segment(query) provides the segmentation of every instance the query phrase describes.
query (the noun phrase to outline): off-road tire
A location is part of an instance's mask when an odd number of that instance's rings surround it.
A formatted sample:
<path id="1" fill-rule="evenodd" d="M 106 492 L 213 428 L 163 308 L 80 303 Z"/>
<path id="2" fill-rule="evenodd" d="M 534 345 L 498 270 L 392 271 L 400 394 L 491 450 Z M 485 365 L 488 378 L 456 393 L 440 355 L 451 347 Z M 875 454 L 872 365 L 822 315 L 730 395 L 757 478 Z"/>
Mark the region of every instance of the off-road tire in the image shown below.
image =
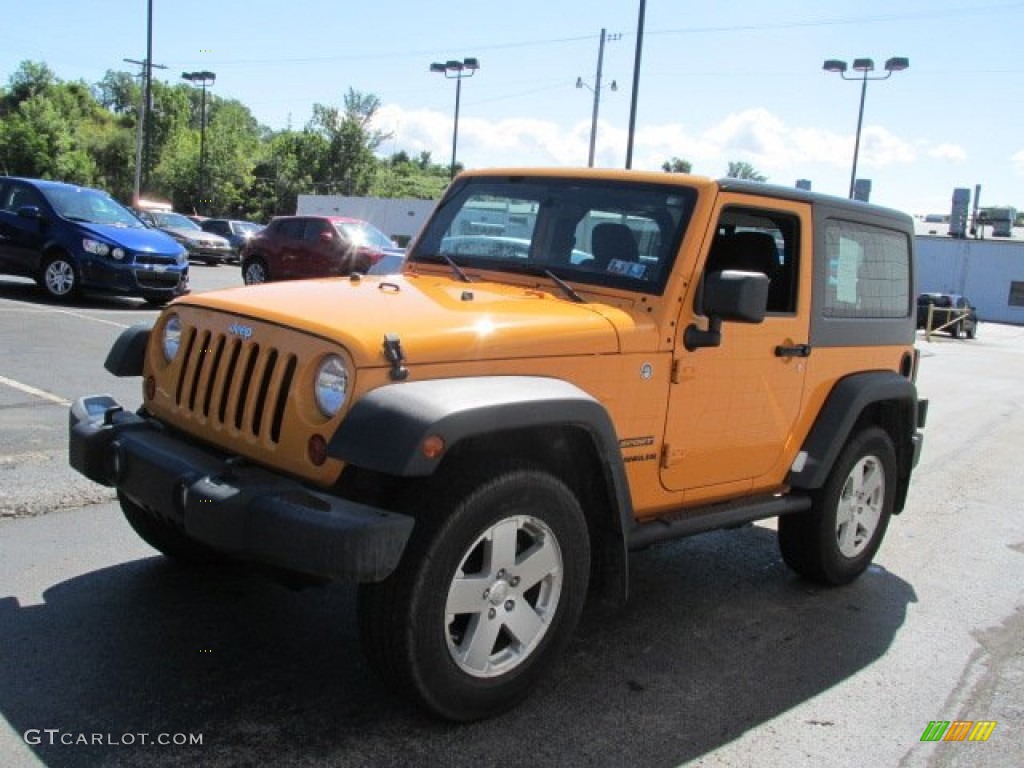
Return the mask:
<path id="1" fill-rule="evenodd" d="M 532 691 L 563 651 L 576 627 L 587 591 L 590 555 L 587 527 L 579 502 L 563 481 L 542 470 L 523 465 L 494 468 L 441 493 L 417 518 L 410 542 L 396 571 L 383 582 L 359 586 L 358 617 L 362 652 L 373 669 L 398 693 L 409 695 L 438 716 L 459 722 L 491 717 L 514 706 Z"/>
<path id="2" fill-rule="evenodd" d="M 798 574 L 816 582 L 837 586 L 851 582 L 867 569 L 881 544 L 893 509 L 897 482 L 896 450 L 888 433 L 877 427 L 869 427 L 853 436 L 841 451 L 824 486 L 812 494 L 812 508 L 806 512 L 781 516 L 778 522 L 778 539 L 783 559 Z"/>

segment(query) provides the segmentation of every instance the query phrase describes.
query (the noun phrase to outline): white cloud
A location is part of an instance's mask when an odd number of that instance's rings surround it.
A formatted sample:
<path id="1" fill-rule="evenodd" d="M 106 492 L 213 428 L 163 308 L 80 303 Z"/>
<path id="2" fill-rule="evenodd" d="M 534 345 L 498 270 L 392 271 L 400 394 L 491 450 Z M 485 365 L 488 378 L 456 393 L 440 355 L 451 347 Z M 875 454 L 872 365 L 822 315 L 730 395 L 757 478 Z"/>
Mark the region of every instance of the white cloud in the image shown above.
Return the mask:
<path id="1" fill-rule="evenodd" d="M 929 156 L 939 159 L 948 160 L 955 163 L 961 163 L 967 160 L 967 153 L 965 149 L 959 145 L 953 144 L 946 143 L 935 146 L 928 151 Z"/>
<path id="2" fill-rule="evenodd" d="M 664 161 L 675 156 L 691 161 L 695 173 L 712 176 L 724 175 L 730 160 L 748 161 L 772 180 L 787 184 L 786 176 L 807 177 L 846 171 L 852 159 L 852 137 L 817 129 L 791 126 L 766 108 L 753 108 L 729 114 L 717 123 L 693 131 L 681 123 L 640 125 L 635 134 L 633 168 L 659 171 Z M 459 125 L 458 158 L 468 167 L 521 166 L 537 165 L 580 166 L 587 164 L 591 122 L 581 121 L 567 127 L 545 119 L 511 118 L 495 121 L 476 118 L 462 118 Z M 452 114 L 426 110 L 408 111 L 390 104 L 377 112 L 376 127 L 395 133 L 392 148 L 414 154 L 428 150 L 435 162 L 446 164 L 451 156 Z M 917 155 L 913 146 L 881 127 L 870 126 L 863 131 L 858 166 L 865 169 L 912 163 Z M 594 165 L 620 168 L 624 162 L 627 138 L 626 128 L 599 121 Z M 956 159 L 953 145 L 942 145 L 943 158 Z"/>
<path id="3" fill-rule="evenodd" d="M 1024 149 L 1016 153 L 1011 157 L 1011 161 L 1017 173 L 1024 176 Z"/>

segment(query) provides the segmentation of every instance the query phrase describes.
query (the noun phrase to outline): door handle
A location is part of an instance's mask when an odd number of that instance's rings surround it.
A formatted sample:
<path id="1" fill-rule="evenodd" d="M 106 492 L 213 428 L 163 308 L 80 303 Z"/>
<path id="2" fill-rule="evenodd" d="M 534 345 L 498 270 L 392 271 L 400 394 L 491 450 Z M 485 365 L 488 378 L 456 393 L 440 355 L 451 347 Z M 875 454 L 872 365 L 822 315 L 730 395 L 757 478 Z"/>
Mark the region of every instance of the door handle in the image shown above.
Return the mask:
<path id="1" fill-rule="evenodd" d="M 775 356 L 784 358 L 797 357 L 801 357 L 805 358 L 810 356 L 811 352 L 811 347 L 807 344 L 797 344 L 792 346 L 780 345 L 776 346 L 775 351 Z"/>

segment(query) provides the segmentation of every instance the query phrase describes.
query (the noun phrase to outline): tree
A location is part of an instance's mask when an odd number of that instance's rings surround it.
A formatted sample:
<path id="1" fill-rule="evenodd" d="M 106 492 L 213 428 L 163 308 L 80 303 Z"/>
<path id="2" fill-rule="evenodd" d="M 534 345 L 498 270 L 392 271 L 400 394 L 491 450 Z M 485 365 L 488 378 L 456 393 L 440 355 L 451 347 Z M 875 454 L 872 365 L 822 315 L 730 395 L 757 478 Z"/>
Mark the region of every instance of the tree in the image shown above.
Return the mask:
<path id="1" fill-rule="evenodd" d="M 44 63 L 26 60 L 22 62 L 9 79 L 7 98 L 8 107 L 12 108 L 38 94 L 42 93 L 59 82 L 52 70 Z"/>
<path id="2" fill-rule="evenodd" d="M 91 184 L 95 182 L 96 161 L 83 140 L 83 127 L 102 120 L 101 112 L 85 84 L 56 82 L 39 89 L 22 88 L 20 92 L 33 94 L 17 103 L 13 111 L 4 118 L 5 127 L 0 144 L 0 164 L 8 173 L 25 176 L 51 178 L 82 184 Z"/>
<path id="3" fill-rule="evenodd" d="M 387 160 L 380 162 L 370 193 L 374 196 L 391 198 L 438 199 L 450 181 L 450 166 L 432 163 L 430 153 L 423 152 L 413 161 L 405 151 L 400 151 Z"/>
<path id="4" fill-rule="evenodd" d="M 690 161 L 674 156 L 670 160 L 666 161 L 662 164 L 662 168 L 665 172 L 672 173 L 684 173 L 689 174 L 692 170 L 692 164 Z"/>
<path id="5" fill-rule="evenodd" d="M 745 179 L 759 182 L 763 182 L 767 181 L 767 177 L 762 174 L 753 167 L 750 163 L 741 161 L 729 161 L 728 166 L 727 177 L 732 178 Z"/>
<path id="6" fill-rule="evenodd" d="M 344 111 L 321 104 L 314 104 L 312 119 L 306 128 L 327 140 L 327 153 L 317 179 L 330 191 L 351 195 L 366 195 L 370 189 L 377 164 L 374 152 L 382 142 L 390 138 L 390 134 L 370 127 L 373 119 L 380 106 L 380 99 L 376 95 L 360 93 L 350 88 L 344 99 Z"/>
<path id="7" fill-rule="evenodd" d="M 260 212 L 254 218 L 265 220 L 274 215 L 295 214 L 298 195 L 313 190 L 313 176 L 323 164 L 327 149 L 327 140 L 310 130 L 298 131 L 289 129 L 271 134 L 263 143 L 262 159 L 254 166 L 249 194 L 249 206 Z"/>
<path id="8" fill-rule="evenodd" d="M 133 113 L 138 110 L 141 98 L 141 87 L 130 72 L 108 70 L 101 81 L 94 88 L 95 97 L 101 106 L 119 115 Z"/>
<path id="9" fill-rule="evenodd" d="M 260 126 L 247 107 L 237 100 L 218 99 L 213 109 L 208 109 L 208 120 L 206 132 L 206 193 L 212 202 L 207 206 L 211 212 L 243 217 L 248 214 L 247 193 L 252 184 L 254 169 L 259 159 L 262 134 Z"/>

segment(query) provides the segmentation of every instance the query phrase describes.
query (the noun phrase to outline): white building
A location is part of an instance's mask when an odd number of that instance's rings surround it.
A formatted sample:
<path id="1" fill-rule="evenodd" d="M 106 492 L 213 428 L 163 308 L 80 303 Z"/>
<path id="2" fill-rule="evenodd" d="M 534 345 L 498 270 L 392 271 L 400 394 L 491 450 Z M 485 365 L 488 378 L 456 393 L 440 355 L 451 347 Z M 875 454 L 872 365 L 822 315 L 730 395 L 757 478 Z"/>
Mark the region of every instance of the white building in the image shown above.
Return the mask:
<path id="1" fill-rule="evenodd" d="M 323 195 L 298 195 L 296 215 L 341 216 L 360 219 L 367 221 L 398 242 L 403 245 L 417 233 L 426 221 L 436 204 L 434 200 L 396 199 Z"/>
<path id="2" fill-rule="evenodd" d="M 982 227 L 982 239 L 949 237 L 947 222 L 919 221 L 917 225 L 916 249 L 918 258 L 920 291 L 958 293 L 965 296 L 976 306 L 979 318 L 986 321 L 1024 325 L 1024 229 L 1015 227 L 1010 237 L 991 237 L 991 227 Z"/>

